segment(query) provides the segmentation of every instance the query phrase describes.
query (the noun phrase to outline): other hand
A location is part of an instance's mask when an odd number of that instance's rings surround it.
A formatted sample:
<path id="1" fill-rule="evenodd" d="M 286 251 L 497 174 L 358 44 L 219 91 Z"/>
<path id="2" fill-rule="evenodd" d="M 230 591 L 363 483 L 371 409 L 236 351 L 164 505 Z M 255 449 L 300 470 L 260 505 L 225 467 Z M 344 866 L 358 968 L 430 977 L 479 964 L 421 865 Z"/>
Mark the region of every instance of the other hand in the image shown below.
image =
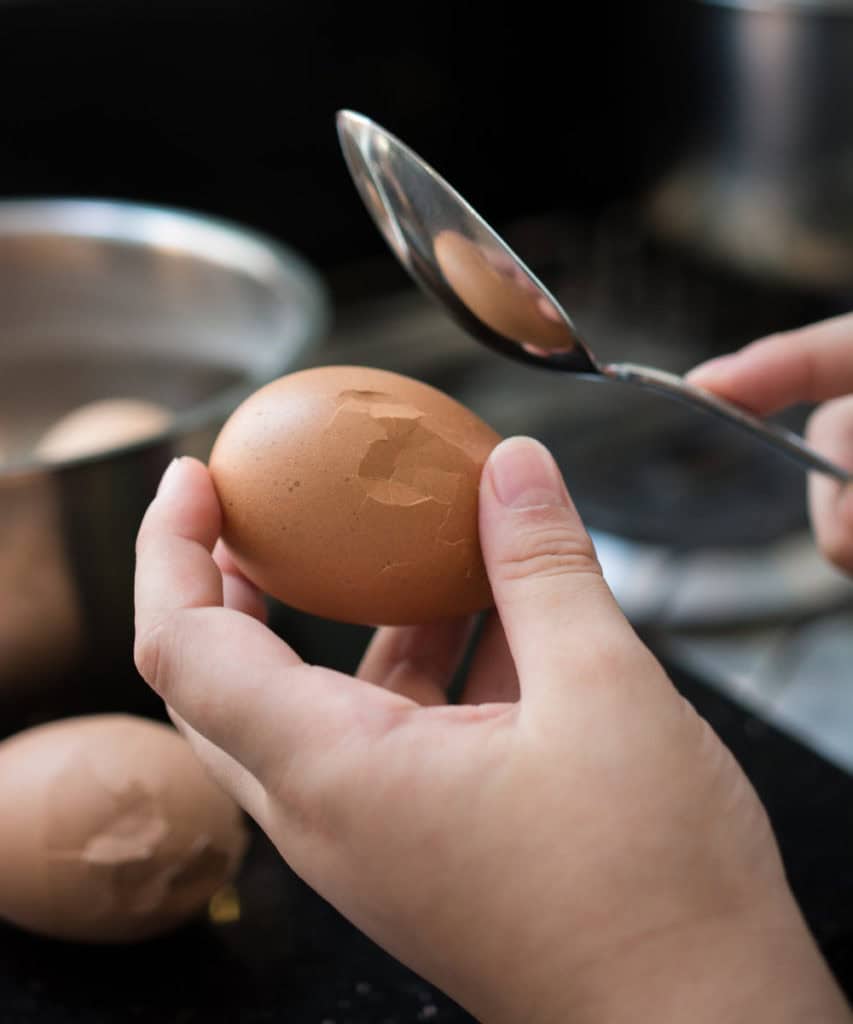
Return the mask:
<path id="1" fill-rule="evenodd" d="M 793 331 L 761 339 L 732 354 L 715 359 L 691 371 L 687 379 L 760 415 L 768 415 L 797 403 L 821 403 L 809 420 L 806 437 L 818 451 L 841 466 L 853 469 L 853 313 Z M 853 573 L 853 484 L 843 485 L 824 474 L 812 473 L 809 480 L 809 509 L 816 540 L 826 558 L 848 573 Z"/>

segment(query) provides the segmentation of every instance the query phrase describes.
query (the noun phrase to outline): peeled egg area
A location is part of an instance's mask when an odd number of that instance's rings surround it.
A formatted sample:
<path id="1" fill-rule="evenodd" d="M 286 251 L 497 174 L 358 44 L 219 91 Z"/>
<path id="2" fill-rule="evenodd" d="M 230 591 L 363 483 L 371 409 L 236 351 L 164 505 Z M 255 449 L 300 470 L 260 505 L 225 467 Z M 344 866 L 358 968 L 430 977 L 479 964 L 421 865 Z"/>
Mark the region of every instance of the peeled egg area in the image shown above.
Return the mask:
<path id="1" fill-rule="evenodd" d="M 418 623 L 480 610 L 490 604 L 491 596 L 479 547 L 477 512 L 479 480 L 485 458 L 500 438 L 489 426 L 449 396 L 417 380 L 369 367 L 326 366 L 303 371 L 279 379 L 249 397 L 224 425 L 211 454 L 210 468 L 223 510 L 225 539 L 241 570 L 263 590 L 293 608 L 338 621 L 369 625 Z"/>
<path id="2" fill-rule="evenodd" d="M 96 715 L 58 721 L 20 733 L 0 745 L 0 804 L 8 827 L 0 839 L 0 917 L 38 934 L 84 942 L 130 942 L 161 934 L 202 912 L 218 889 L 236 874 L 248 841 L 240 809 L 209 777 L 187 744 L 173 729 L 160 723 L 124 715 Z"/>

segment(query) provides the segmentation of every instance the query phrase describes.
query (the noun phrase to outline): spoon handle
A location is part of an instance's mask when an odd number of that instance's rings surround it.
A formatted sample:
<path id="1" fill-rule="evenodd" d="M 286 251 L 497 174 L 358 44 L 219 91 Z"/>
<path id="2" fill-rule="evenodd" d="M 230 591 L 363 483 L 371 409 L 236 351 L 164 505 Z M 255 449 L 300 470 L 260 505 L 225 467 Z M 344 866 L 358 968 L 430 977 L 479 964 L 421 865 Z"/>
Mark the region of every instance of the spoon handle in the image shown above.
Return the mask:
<path id="1" fill-rule="evenodd" d="M 662 393 L 727 420 L 758 437 L 804 466 L 831 476 L 845 484 L 853 483 L 853 474 L 824 458 L 805 443 L 800 436 L 774 423 L 765 421 L 729 402 L 690 384 L 678 375 L 662 370 L 629 363 L 614 363 L 601 367 L 601 374 L 612 380 L 633 384 Z"/>

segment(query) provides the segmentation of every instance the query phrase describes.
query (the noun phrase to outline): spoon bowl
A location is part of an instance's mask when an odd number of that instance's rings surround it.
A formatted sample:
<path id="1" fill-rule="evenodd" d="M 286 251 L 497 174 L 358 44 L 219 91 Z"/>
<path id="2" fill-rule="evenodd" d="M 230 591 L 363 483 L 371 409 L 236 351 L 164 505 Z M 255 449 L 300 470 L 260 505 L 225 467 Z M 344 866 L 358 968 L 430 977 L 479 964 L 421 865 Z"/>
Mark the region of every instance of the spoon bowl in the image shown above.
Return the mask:
<path id="1" fill-rule="evenodd" d="M 337 129 L 342 152 L 357 189 L 385 240 L 418 285 L 444 308 L 471 336 L 507 357 L 530 364 L 595 379 L 631 384 L 655 391 L 722 418 L 771 445 L 806 468 L 827 474 L 847 484 L 853 480 L 853 474 L 822 457 L 796 434 L 776 424 L 765 421 L 667 371 L 626 362 L 602 363 L 582 338 L 565 309 L 484 219 L 432 168 L 400 140 L 363 115 L 345 109 L 337 113 Z"/>

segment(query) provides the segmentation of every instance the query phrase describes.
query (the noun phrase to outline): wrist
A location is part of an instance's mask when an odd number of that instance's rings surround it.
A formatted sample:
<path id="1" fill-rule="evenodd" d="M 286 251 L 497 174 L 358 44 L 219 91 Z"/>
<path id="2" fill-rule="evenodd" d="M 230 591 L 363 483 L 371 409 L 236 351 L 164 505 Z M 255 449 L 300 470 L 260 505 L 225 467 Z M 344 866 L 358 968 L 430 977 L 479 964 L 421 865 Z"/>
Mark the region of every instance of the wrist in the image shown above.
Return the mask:
<path id="1" fill-rule="evenodd" d="M 662 1024 L 789 1024 L 820 1020 L 821 1024 L 851 1024 L 853 1015 L 791 897 L 774 906 L 676 928 L 637 933 L 629 944 L 591 962 L 566 968 L 557 957 L 549 958 L 548 972 L 520 970 L 502 1001 L 485 998 L 477 1018 L 485 1024 L 516 1024 L 521 1020 L 544 1024 L 629 1024 L 642 1019 Z"/>
<path id="2" fill-rule="evenodd" d="M 654 1020 L 660 1024 L 690 1021 L 694 1024 L 771 1024 L 800 1024 L 807 1019 L 832 1024 L 851 1021 L 848 1008 L 799 912 L 793 906 L 759 914 L 747 913 L 738 917 L 708 922 L 670 935 L 650 936 L 615 965 L 611 982 L 592 994 L 590 1021 L 620 1023 L 635 1020 Z"/>

